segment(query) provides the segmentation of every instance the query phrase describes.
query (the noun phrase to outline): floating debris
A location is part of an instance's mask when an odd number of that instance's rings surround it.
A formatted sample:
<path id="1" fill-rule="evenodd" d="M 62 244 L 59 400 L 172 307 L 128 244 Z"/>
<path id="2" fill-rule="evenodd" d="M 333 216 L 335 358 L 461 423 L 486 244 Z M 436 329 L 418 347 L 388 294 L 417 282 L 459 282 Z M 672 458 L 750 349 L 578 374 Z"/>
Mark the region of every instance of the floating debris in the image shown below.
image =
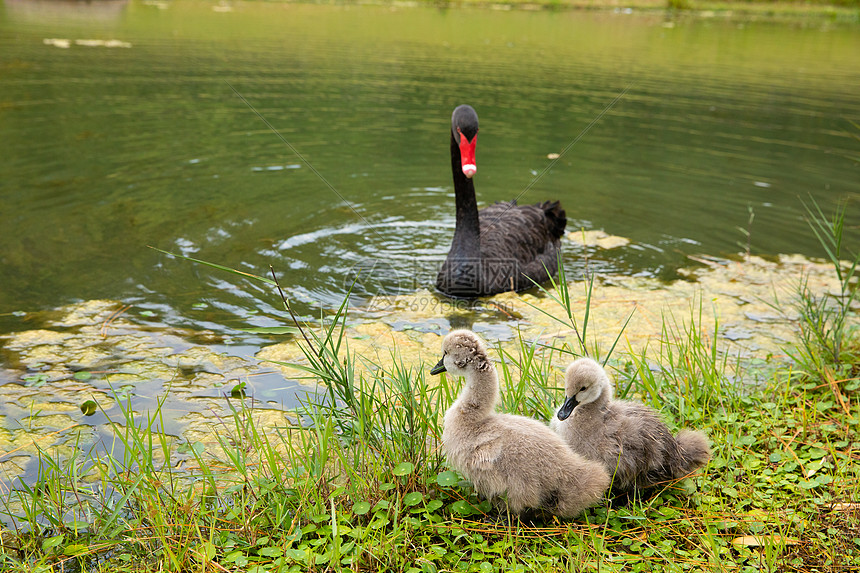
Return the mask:
<path id="1" fill-rule="evenodd" d="M 71 45 L 71 40 L 67 39 L 52 38 L 48 38 L 43 40 L 44 45 L 51 45 L 59 48 L 68 49 Z"/>
<path id="2" fill-rule="evenodd" d="M 118 40 L 82 39 L 73 40 L 75 45 L 86 47 L 128 48 L 132 47 L 131 43 Z M 70 47 L 72 43 L 71 39 L 48 38 L 43 40 L 44 44 L 66 49 Z"/>
<path id="3" fill-rule="evenodd" d="M 133 45 L 131 43 L 118 40 L 109 40 L 87 39 L 77 39 L 74 44 L 87 47 L 129 48 Z"/>
<path id="4" fill-rule="evenodd" d="M 623 237 L 611 235 L 602 230 L 584 230 L 582 231 L 572 231 L 567 233 L 567 238 L 574 242 L 584 246 L 596 246 L 605 249 L 611 249 L 626 246 L 630 243 L 629 239 Z"/>
<path id="5" fill-rule="evenodd" d="M 301 164 L 291 164 L 287 165 L 279 165 L 260 167 L 252 167 L 252 171 L 257 172 L 274 171 L 278 171 L 288 169 L 297 169 L 301 168 Z"/>

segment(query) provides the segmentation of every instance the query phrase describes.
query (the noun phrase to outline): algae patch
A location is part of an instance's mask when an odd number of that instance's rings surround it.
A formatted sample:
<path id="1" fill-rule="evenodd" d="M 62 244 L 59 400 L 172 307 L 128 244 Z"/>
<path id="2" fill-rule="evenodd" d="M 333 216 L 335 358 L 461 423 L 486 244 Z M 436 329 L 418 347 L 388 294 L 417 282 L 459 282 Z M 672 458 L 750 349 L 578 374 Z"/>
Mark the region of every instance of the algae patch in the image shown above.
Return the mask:
<path id="1" fill-rule="evenodd" d="M 7 366 L 3 373 L 4 384 L 0 385 L 0 484 L 11 484 L 18 476 L 32 482 L 36 472 L 35 455 L 38 450 L 67 459 L 74 448 L 110 452 L 116 447 L 107 419 L 121 424 L 125 422 L 121 407 L 131 409 L 139 420 L 146 420 L 163 398 L 158 428 L 176 440 L 187 440 L 186 431 L 209 446 L 216 442 L 211 420 L 232 416 L 227 400 L 232 386 L 243 381 L 247 385 L 248 403 L 289 425 L 291 418 L 281 410 L 296 405 L 295 396 L 314 391 L 288 381 L 268 367 L 218 348 L 188 342 L 201 336 L 199 332 L 141 326 L 123 315 L 124 306 L 114 301 L 94 300 L 57 309 L 44 318 L 41 328 L 0 336 L 4 362 Z M 273 399 L 262 403 L 254 400 L 255 393 L 266 394 L 271 384 L 293 392 L 281 392 L 279 407 Z M 85 416 L 80 405 L 92 399 L 99 406 L 91 416 Z M 190 413 L 202 414 L 200 419 L 188 418 Z"/>
<path id="2" fill-rule="evenodd" d="M 683 329 L 692 320 L 702 336 L 710 340 L 716 332 L 718 350 L 740 358 L 782 356 L 784 344 L 794 339 L 797 315 L 791 308 L 802 277 L 812 291 L 821 294 L 837 294 L 840 288 L 830 265 L 796 256 L 783 256 L 773 262 L 754 256 L 743 262 L 698 257 L 699 267 L 680 271 L 687 279 L 666 284 L 652 278 L 597 274 L 590 303 L 586 345 L 590 353 L 604 356 L 622 332 L 616 351 L 639 353 L 662 342 L 664 323 Z M 579 350 L 574 329 L 555 318 L 565 318 L 564 308 L 544 293 L 508 293 L 473 302 L 453 301 L 424 290 L 411 295 L 380 297 L 352 310 L 360 318 L 348 320 L 345 338 L 347 350 L 371 359 L 377 364 L 392 364 L 396 354 L 408 365 L 435 364 L 443 335 L 453 328 L 472 328 L 493 344 L 512 351 L 516 337 Z M 256 356 L 261 360 L 304 364 L 304 357 L 294 340 L 263 348 Z M 581 282 L 569 284 L 572 310 L 580 328 L 587 309 L 586 285 Z M 280 365 L 285 376 L 302 376 L 300 370 Z M 559 358 L 555 352 L 559 373 L 568 358 Z"/>
<path id="3" fill-rule="evenodd" d="M 625 246 L 631 242 L 628 238 L 606 234 L 604 230 L 584 230 L 580 231 L 572 231 L 567 233 L 567 238 L 573 242 L 582 246 L 593 247 L 597 247 L 607 250 Z"/>
<path id="4" fill-rule="evenodd" d="M 179 450 L 174 463 L 186 468 L 190 450 L 218 459 L 223 456 L 224 440 L 238 433 L 227 398 L 235 385 L 244 382 L 255 421 L 272 431 L 297 435 L 301 425 L 292 408 L 311 399 L 318 382 L 290 364 L 307 365 L 298 337 L 260 349 L 254 359 L 231 354 L 228 347 L 218 346 L 216 334 L 136 323 L 119 302 L 96 300 L 56 309 L 32 330 L 0 336 L 5 367 L 0 393 L 0 487 L 8 487 L 19 477 L 31 482 L 36 478 L 35 454 L 40 451 L 67 459 L 75 448 L 108 453 L 116 446 L 108 420 L 125 423 L 121 408 L 131 408 L 137 419 L 145 422 L 163 399 L 158 427 Z M 592 355 L 605 356 L 621 332 L 614 358 L 664 344 L 667 324 L 676 329 L 695 328 L 701 337 L 715 341 L 719 351 L 744 360 L 782 355 L 784 345 L 795 338 L 796 318 L 791 303 L 802 281 L 815 294 L 839 295 L 839 285 L 829 264 L 786 255 L 772 262 L 754 256 L 743 262 L 698 257 L 696 268 L 680 271 L 687 278 L 668 284 L 649 278 L 597 274 L 590 303 L 586 346 Z M 452 328 L 471 328 L 488 340 L 497 358 L 500 349 L 515 353 L 520 337 L 555 365 L 555 379 L 545 381 L 549 387 L 559 387 L 561 371 L 571 357 L 554 350 L 563 347 L 578 353 L 577 334 L 566 318 L 564 309 L 547 294 L 534 290 L 527 293 L 508 293 L 474 301 L 451 300 L 425 290 L 402 296 L 377 297 L 349 307 L 342 350 L 356 355 L 357 375 L 369 377 L 400 362 L 417 372 L 437 362 L 442 338 Z M 584 282 L 570 283 L 571 307 L 580 327 L 588 306 Z M 92 399 L 100 406 L 92 416 L 84 416 L 79 405 Z M 211 340 L 212 346 L 190 341 Z"/>

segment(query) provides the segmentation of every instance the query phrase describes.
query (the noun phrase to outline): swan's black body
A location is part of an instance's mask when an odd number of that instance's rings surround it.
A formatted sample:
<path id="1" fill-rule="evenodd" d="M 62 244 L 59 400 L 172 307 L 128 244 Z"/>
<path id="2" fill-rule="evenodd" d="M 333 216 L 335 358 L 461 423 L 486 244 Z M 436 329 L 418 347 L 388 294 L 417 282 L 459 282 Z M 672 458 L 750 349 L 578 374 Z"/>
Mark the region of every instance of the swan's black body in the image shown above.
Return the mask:
<path id="1" fill-rule="evenodd" d="M 462 136 L 466 138 L 463 144 L 471 144 L 473 154 L 478 128 L 478 119 L 474 109 L 467 105 L 461 105 L 453 111 L 451 133 L 451 158 L 456 201 L 456 226 L 450 251 L 437 276 L 437 289 L 448 296 L 468 298 L 490 295 L 507 291 L 520 291 L 534 286 L 533 282 L 542 283 L 555 274 L 560 243 L 566 224 L 566 215 L 558 201 L 521 206 L 514 201 L 496 203 L 478 211 L 473 180 L 474 165 L 468 177 L 462 162 Z"/>

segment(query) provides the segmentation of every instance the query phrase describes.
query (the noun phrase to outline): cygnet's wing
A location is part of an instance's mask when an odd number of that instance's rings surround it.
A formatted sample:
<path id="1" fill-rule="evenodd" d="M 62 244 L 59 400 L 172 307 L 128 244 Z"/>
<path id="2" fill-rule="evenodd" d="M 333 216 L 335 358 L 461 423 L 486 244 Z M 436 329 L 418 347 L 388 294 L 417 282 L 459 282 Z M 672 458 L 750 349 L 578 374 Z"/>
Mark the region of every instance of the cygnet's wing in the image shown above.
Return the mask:
<path id="1" fill-rule="evenodd" d="M 619 416 L 618 435 L 622 437 L 626 449 L 633 455 L 642 456 L 641 464 L 662 463 L 662 452 L 666 445 L 674 443 L 668 429 L 661 419 L 657 411 L 642 404 L 631 402 L 619 402 L 614 402 L 623 412 L 623 416 Z"/>
<path id="2" fill-rule="evenodd" d="M 492 440 L 476 445 L 473 454 L 473 462 L 476 469 L 487 470 L 493 469 L 502 453 L 502 444 L 497 440 Z"/>

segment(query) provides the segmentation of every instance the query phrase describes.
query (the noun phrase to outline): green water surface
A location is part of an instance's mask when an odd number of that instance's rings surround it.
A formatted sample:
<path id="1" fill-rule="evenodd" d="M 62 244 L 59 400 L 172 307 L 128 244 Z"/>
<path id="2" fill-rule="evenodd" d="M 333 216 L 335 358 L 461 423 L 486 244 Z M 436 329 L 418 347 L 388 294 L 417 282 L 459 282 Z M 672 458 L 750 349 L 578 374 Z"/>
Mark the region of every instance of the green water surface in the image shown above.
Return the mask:
<path id="1" fill-rule="evenodd" d="M 568 212 L 569 229 L 599 229 L 632 239 L 628 248 L 592 252 L 566 243 L 565 262 L 572 276 L 581 276 L 586 254 L 592 269 L 673 278 L 688 254 L 727 256 L 738 252 L 752 207 L 752 252 L 821 254 L 802 217 L 801 199 L 813 194 L 826 209 L 857 193 L 860 170 L 860 29 L 822 21 L 773 23 L 714 18 L 673 18 L 662 13 L 562 12 L 237 2 L 7 2 L 0 4 L 0 270 L 0 331 L 25 327 L 13 313 L 95 298 L 117 299 L 157 313 L 167 323 L 215 328 L 275 325 L 281 318 L 279 300 L 267 286 L 161 255 L 147 244 L 263 275 L 272 264 L 304 315 L 337 305 L 357 269 L 373 271 L 357 290 L 405 292 L 432 286 L 437 266 L 450 244 L 454 221 L 448 142 L 450 112 L 458 103 L 472 103 L 481 119 L 476 186 L 482 204 L 518 196 L 523 203 L 559 198 Z M 567 147 L 561 159 L 532 186 L 533 180 Z M 89 45 L 115 39 L 122 45 Z"/>

